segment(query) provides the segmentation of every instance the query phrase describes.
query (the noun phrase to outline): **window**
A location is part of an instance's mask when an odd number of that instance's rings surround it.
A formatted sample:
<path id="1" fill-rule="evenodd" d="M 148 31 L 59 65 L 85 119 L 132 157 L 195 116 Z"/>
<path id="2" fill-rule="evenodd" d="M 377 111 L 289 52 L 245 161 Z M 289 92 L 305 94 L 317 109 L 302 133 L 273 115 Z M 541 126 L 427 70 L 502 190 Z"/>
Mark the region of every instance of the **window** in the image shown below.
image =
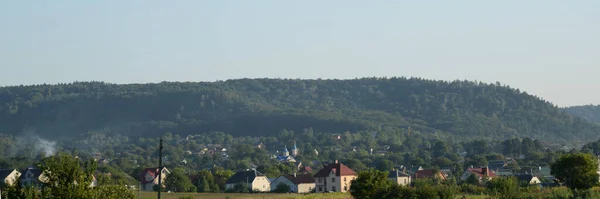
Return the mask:
<path id="1" fill-rule="evenodd" d="M 335 178 L 334 176 L 331 180 L 331 182 L 335 182 Z"/>
<path id="2" fill-rule="evenodd" d="M 336 192 L 334 191 L 336 191 L 336 187 L 334 185 L 332 188 L 332 191 Z"/>
<path id="3" fill-rule="evenodd" d="M 346 176 L 345 178 L 344 176 L 344 182 L 348 181 L 347 180 Z"/>
<path id="4" fill-rule="evenodd" d="M 407 181 L 407 179 L 404 179 L 404 184 L 408 184 Z"/>
<path id="5" fill-rule="evenodd" d="M 344 188 L 344 191 L 347 191 L 348 189 L 348 187 L 346 185 Z"/>

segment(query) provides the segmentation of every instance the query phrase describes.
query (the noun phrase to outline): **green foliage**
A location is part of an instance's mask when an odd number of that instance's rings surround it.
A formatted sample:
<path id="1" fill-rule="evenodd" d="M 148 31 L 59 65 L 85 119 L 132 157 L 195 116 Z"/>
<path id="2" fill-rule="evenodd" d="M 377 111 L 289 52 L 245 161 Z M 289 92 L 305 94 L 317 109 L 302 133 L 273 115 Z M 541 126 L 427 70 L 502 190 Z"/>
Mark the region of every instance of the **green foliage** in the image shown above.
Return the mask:
<path id="1" fill-rule="evenodd" d="M 97 167 L 96 161 L 90 160 L 82 163 L 79 158 L 75 158 L 69 155 L 63 154 L 49 157 L 43 160 L 38 166 L 43 172 L 43 175 L 48 179 L 44 183 L 44 187 L 50 190 L 49 197 L 58 199 L 65 198 L 90 198 L 94 195 L 92 186 L 90 186 L 92 182 L 94 172 Z"/>
<path id="2" fill-rule="evenodd" d="M 498 177 L 493 179 L 486 183 L 486 186 L 488 194 L 494 196 L 498 196 L 501 198 L 507 198 L 505 199 L 515 198 L 519 191 L 519 183 L 517 179 L 513 177 Z"/>
<path id="3" fill-rule="evenodd" d="M 0 121 L 7 121 L 0 128 L 0 132 L 19 133 L 23 128 L 43 129 L 47 132 L 61 132 L 60 136 L 68 136 L 99 129 L 115 132 L 125 132 L 127 136 L 156 136 L 166 132 L 177 132 L 185 135 L 193 133 L 218 131 L 238 135 L 246 135 L 250 131 L 255 136 L 275 135 L 285 128 L 298 132 L 310 127 L 327 132 L 378 130 L 381 124 L 387 127 L 399 129 L 409 127 L 421 132 L 444 132 L 463 138 L 506 138 L 528 136 L 534 138 L 561 141 L 585 140 L 596 136 L 599 127 L 567 114 L 552 104 L 522 91 L 498 84 L 487 84 L 469 81 L 438 81 L 415 78 L 396 77 L 392 78 L 367 78 L 351 80 L 293 80 L 271 79 L 243 79 L 213 82 L 189 83 L 167 82 L 156 84 L 137 84 L 119 85 L 100 82 L 77 82 L 68 84 L 0 87 Z M 440 157 L 444 150 L 434 152 L 433 157 Z M 46 134 L 47 138 L 59 134 Z"/>
<path id="4" fill-rule="evenodd" d="M 291 187 L 288 185 L 284 183 L 279 183 L 276 187 L 273 192 L 278 193 L 287 193 L 291 192 Z"/>
<path id="5" fill-rule="evenodd" d="M 598 162 L 596 158 L 590 154 L 578 153 L 573 154 L 569 153 L 562 156 L 555 162 L 551 166 L 551 173 L 555 178 L 559 180 L 565 185 L 574 191 L 579 190 L 585 190 L 589 189 L 598 184 L 599 175 L 596 171 L 598 167 Z"/>
<path id="6" fill-rule="evenodd" d="M 389 190 L 390 186 L 392 186 L 392 182 L 387 179 L 388 173 L 386 172 L 380 171 L 373 169 L 370 169 L 359 172 L 357 178 L 352 181 L 350 188 L 350 192 L 353 197 L 357 199 L 368 199 L 373 198 L 380 192 L 384 191 Z"/>
<path id="7" fill-rule="evenodd" d="M 186 173 L 184 169 L 180 168 L 177 168 L 172 170 L 170 174 L 166 176 L 165 183 L 166 189 L 175 192 L 196 192 L 196 188 L 189 178 L 189 175 L 186 175 Z"/>
<path id="8" fill-rule="evenodd" d="M 473 185 L 479 185 L 480 183 L 479 179 L 478 178 L 476 175 L 469 175 L 465 181 L 466 184 Z"/>

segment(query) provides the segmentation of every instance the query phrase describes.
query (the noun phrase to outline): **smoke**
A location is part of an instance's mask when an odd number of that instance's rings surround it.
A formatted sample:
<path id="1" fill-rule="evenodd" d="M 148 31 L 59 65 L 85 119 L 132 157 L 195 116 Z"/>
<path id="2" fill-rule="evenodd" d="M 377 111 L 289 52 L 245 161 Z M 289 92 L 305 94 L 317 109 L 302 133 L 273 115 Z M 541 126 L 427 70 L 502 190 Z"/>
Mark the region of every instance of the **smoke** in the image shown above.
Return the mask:
<path id="1" fill-rule="evenodd" d="M 12 155 L 23 155 L 31 157 L 35 157 L 39 155 L 43 155 L 45 157 L 52 156 L 58 151 L 57 142 L 45 139 L 33 133 L 25 133 L 15 137 L 14 143 L 11 148 Z"/>
<path id="2" fill-rule="evenodd" d="M 55 154 L 57 150 L 57 143 L 54 141 L 47 140 L 39 137 L 40 136 L 36 136 L 35 139 L 36 144 L 35 151 L 39 153 L 42 152 L 44 153 L 45 157 L 51 156 Z"/>

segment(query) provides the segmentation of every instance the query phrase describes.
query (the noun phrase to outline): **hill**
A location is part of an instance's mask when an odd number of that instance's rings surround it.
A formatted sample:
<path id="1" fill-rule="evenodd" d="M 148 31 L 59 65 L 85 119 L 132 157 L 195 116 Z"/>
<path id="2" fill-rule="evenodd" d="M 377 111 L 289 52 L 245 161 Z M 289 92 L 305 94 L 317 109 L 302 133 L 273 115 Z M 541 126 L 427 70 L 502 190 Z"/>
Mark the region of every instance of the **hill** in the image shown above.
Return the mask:
<path id="1" fill-rule="evenodd" d="M 465 81 L 437 81 L 414 78 L 365 78 L 350 80 L 241 79 L 213 82 L 199 82 L 195 83 L 167 82 L 152 84 L 133 84 L 121 85 L 98 82 L 79 82 L 67 84 L 0 87 L 0 132 L 14 134 L 31 131 L 54 138 L 78 135 L 84 132 L 97 131 L 134 136 L 153 136 L 168 132 L 187 134 L 215 131 L 220 131 L 237 135 L 265 136 L 277 133 L 284 129 L 299 131 L 311 127 L 316 131 L 338 133 L 346 131 L 374 130 L 391 130 L 401 128 L 409 128 L 424 132 L 445 132 L 461 139 L 487 138 L 492 139 L 526 137 L 550 141 L 567 141 L 596 140 L 600 127 L 567 114 L 552 104 L 539 98 L 506 86 Z"/>
<path id="2" fill-rule="evenodd" d="M 575 106 L 564 108 L 565 112 L 575 116 L 580 117 L 588 121 L 598 124 L 600 124 L 600 105 L 587 105 L 583 106 Z"/>

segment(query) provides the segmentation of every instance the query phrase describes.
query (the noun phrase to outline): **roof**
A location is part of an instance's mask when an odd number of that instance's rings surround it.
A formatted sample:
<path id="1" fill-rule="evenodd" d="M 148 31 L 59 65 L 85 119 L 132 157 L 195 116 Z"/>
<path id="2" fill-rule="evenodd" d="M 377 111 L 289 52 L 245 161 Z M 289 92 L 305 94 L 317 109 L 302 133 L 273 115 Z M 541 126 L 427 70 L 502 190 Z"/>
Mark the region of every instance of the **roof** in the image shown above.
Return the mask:
<path id="1" fill-rule="evenodd" d="M 519 181 L 525 181 L 529 182 L 535 177 L 531 174 L 520 174 L 516 175 L 516 176 Z"/>
<path id="2" fill-rule="evenodd" d="M 432 178 L 436 176 L 436 175 L 441 173 L 441 171 L 440 171 L 436 174 L 433 169 L 425 169 L 423 170 L 418 170 L 412 177 L 416 179 L 423 178 Z M 441 174 L 440 176 L 445 180 L 446 179 L 445 175 Z"/>
<path id="3" fill-rule="evenodd" d="M 8 176 L 9 175 L 15 171 L 15 169 L 0 169 L 0 179 L 6 179 Z"/>
<path id="4" fill-rule="evenodd" d="M 335 172 L 335 176 L 342 176 L 357 175 L 357 173 L 345 165 L 336 161 L 336 163 L 329 164 L 324 166 L 324 168 L 318 171 L 314 176 L 315 177 L 328 177 L 331 172 Z"/>
<path id="5" fill-rule="evenodd" d="M 506 165 L 506 162 L 503 160 L 495 160 L 491 161 L 488 161 L 488 168 L 490 168 L 492 170 L 496 170 L 502 168 Z"/>
<path id="6" fill-rule="evenodd" d="M 290 181 L 295 184 L 304 184 L 315 183 L 315 179 L 311 176 L 307 174 L 296 174 L 296 176 L 292 175 L 287 175 L 283 176 L 286 178 Z"/>
<path id="7" fill-rule="evenodd" d="M 143 170 L 143 171 L 140 175 L 140 181 L 145 184 L 146 183 L 150 183 L 154 181 L 154 180 L 158 175 L 157 176 L 159 168 L 147 168 Z M 148 172 L 153 178 L 154 179 L 150 181 L 146 180 L 145 176 Z M 164 166 L 163 169 L 166 169 Z"/>
<path id="8" fill-rule="evenodd" d="M 242 182 L 253 182 L 255 178 L 261 176 L 265 176 L 265 175 L 255 170 L 247 170 L 245 171 L 239 171 L 229 178 L 226 182 L 228 184 L 234 184 Z"/>
<path id="9" fill-rule="evenodd" d="M 388 178 L 406 177 L 410 177 L 411 176 L 403 172 L 396 170 L 391 170 L 393 171 L 389 171 Z"/>
<path id="10" fill-rule="evenodd" d="M 298 172 L 306 172 L 304 173 L 308 172 L 312 172 L 314 170 L 309 166 L 305 166 Z"/>
<path id="11" fill-rule="evenodd" d="M 25 179 L 26 177 L 25 173 L 26 174 L 29 171 L 33 173 L 34 174 L 34 178 L 36 178 L 40 176 L 41 176 L 42 172 L 42 170 L 34 166 L 31 166 L 25 169 L 21 172 L 23 174 L 20 177 L 20 179 Z"/>
<path id="12" fill-rule="evenodd" d="M 495 173 L 487 168 L 468 168 L 467 171 L 478 176 L 479 177 L 483 177 L 487 172 L 487 176 L 491 177 L 495 177 L 496 175 Z"/>

